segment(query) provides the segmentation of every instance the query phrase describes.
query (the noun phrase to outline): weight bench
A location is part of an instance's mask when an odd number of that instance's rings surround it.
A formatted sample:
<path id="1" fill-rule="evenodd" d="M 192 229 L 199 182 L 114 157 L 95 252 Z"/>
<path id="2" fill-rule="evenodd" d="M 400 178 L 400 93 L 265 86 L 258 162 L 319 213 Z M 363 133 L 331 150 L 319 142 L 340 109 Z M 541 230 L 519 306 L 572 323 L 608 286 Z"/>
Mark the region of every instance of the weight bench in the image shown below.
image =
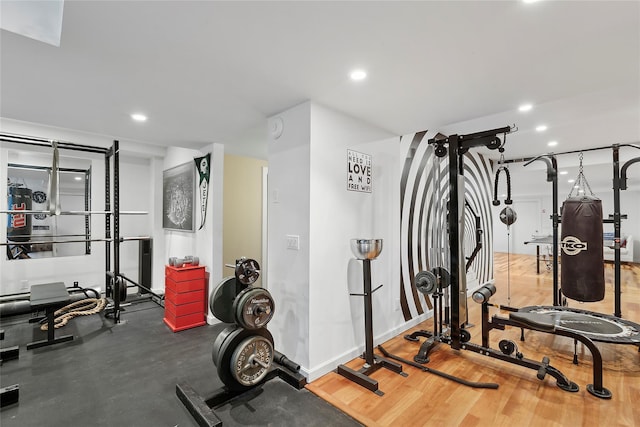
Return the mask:
<path id="1" fill-rule="evenodd" d="M 30 304 L 32 311 L 45 310 L 48 328 L 47 333 L 47 339 L 30 343 L 26 345 L 27 350 L 73 340 L 73 334 L 55 338 L 55 319 L 54 314 L 56 310 L 66 305 L 70 302 L 70 296 L 63 282 L 55 282 L 46 284 L 32 285 L 30 291 Z M 38 318 L 30 319 L 30 322 L 38 322 L 43 318 Z"/>

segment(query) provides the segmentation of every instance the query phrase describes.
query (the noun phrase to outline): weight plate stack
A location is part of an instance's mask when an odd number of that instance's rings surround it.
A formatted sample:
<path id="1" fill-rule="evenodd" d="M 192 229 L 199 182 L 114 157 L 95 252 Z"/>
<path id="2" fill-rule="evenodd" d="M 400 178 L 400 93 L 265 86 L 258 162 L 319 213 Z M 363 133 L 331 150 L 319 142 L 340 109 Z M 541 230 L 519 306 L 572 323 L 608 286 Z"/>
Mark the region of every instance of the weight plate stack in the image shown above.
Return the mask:
<path id="1" fill-rule="evenodd" d="M 241 328 L 236 325 L 231 325 L 224 329 L 216 338 L 213 345 L 212 358 L 213 362 L 216 366 L 218 374 L 223 383 L 231 390 L 244 390 L 259 384 L 266 376 L 273 360 L 273 338 L 270 332 L 264 328 L 250 330 Z"/>

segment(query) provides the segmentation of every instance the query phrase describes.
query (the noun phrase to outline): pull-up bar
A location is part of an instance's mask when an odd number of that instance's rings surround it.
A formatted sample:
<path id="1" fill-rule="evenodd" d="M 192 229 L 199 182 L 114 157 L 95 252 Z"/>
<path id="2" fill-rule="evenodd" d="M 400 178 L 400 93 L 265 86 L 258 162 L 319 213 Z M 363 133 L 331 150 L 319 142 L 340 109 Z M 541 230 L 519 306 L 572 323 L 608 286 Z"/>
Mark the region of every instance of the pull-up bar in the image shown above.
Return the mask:
<path id="1" fill-rule="evenodd" d="M 109 152 L 111 148 L 105 148 L 85 145 L 68 142 L 52 140 L 36 137 L 5 133 L 0 133 L 0 141 L 5 142 L 22 144 L 52 148 L 54 143 L 57 143 L 57 148 L 71 150 L 104 154 Z"/>
<path id="2" fill-rule="evenodd" d="M 573 150 L 561 152 L 550 152 L 545 155 L 552 156 L 562 155 L 569 154 L 574 154 L 586 152 L 603 150 L 608 149 L 613 149 L 623 147 L 631 147 L 635 148 L 640 149 L 640 143 L 625 143 L 621 144 L 615 144 L 608 146 L 581 149 L 577 150 Z M 528 157 L 509 159 L 504 160 L 502 163 L 512 163 L 529 162 L 533 160 L 537 159 L 542 156 L 538 156 L 534 157 Z"/>

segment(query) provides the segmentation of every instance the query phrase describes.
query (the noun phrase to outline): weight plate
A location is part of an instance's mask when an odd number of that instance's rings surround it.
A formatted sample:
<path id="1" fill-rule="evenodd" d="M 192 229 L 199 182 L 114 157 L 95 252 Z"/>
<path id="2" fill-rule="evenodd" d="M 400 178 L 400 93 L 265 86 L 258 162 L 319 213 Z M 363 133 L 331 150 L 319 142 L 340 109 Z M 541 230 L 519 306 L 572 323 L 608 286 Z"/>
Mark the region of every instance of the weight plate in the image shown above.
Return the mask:
<path id="1" fill-rule="evenodd" d="M 427 271 L 421 271 L 416 274 L 415 279 L 415 283 L 416 287 L 421 293 L 426 294 L 431 294 L 436 291 L 437 285 L 437 279 L 433 272 Z"/>
<path id="2" fill-rule="evenodd" d="M 234 379 L 229 368 L 228 361 L 231 357 L 236 345 L 242 340 L 239 335 L 244 333 L 246 335 L 248 331 L 238 327 L 235 325 L 231 325 L 221 332 L 214 343 L 214 347 L 212 353 L 212 357 L 213 361 L 216 366 L 218 375 L 222 382 L 231 389 L 240 389 L 244 388 L 237 383 Z"/>
<path id="3" fill-rule="evenodd" d="M 245 285 L 250 285 L 254 283 L 258 278 L 260 273 L 260 267 L 257 261 L 252 259 L 244 259 L 237 263 L 235 270 L 235 276 L 239 282 Z"/>
<path id="4" fill-rule="evenodd" d="M 240 292 L 233 302 L 233 311 L 235 314 L 235 321 L 241 326 L 248 329 L 255 329 L 264 327 L 270 321 L 273 316 L 275 307 L 273 299 L 270 293 L 265 288 L 253 288 L 249 287 Z"/>
<path id="5" fill-rule="evenodd" d="M 127 286 L 123 278 L 119 276 L 116 280 L 116 284 L 118 289 L 120 299 L 120 303 L 126 301 L 127 295 Z"/>
<path id="6" fill-rule="evenodd" d="M 127 295 L 127 288 L 125 283 L 123 279 L 119 277 L 115 277 L 111 276 L 109 280 L 110 284 L 111 292 L 107 292 L 107 297 L 112 296 L 114 299 L 117 294 L 120 302 L 125 302 Z"/>
<path id="7" fill-rule="evenodd" d="M 224 342 L 230 334 L 238 329 L 237 325 L 229 325 L 219 333 L 214 341 L 213 346 L 212 355 L 212 359 L 215 366 L 218 366 L 218 359 L 220 352 L 222 346 Z"/>
<path id="8" fill-rule="evenodd" d="M 214 348 L 212 354 L 213 361 L 216 366 L 219 378 L 231 390 L 246 390 L 252 386 L 240 383 L 235 377 L 233 372 L 238 359 L 234 358 L 234 354 L 240 345 L 248 338 L 259 336 L 267 339 L 273 347 L 273 338 L 269 331 L 264 328 L 253 330 L 244 329 L 233 325 L 223 330 L 214 342 Z M 272 357 L 261 359 L 264 364 L 270 365 Z M 262 374 L 263 366 L 257 365 L 261 367 L 255 371 L 252 375 Z M 244 365 L 238 371 L 238 375 L 242 376 Z M 251 385 L 256 385 L 256 382 Z"/>
<path id="9" fill-rule="evenodd" d="M 442 267 L 436 267 L 432 269 L 432 273 L 435 275 L 438 280 L 438 286 L 442 289 L 447 288 L 450 284 L 451 281 L 450 274 L 446 268 Z"/>
<path id="10" fill-rule="evenodd" d="M 210 298 L 210 308 L 212 313 L 216 318 L 225 323 L 233 323 L 235 320 L 233 307 L 235 299 L 237 295 L 236 290 L 236 281 L 235 277 L 226 277 L 218 285 Z"/>
<path id="11" fill-rule="evenodd" d="M 231 372 L 235 380 L 241 385 L 250 387 L 256 385 L 265 378 L 271 365 L 273 358 L 273 345 L 270 340 L 260 335 L 254 335 L 244 339 L 234 350 L 230 363 Z"/>

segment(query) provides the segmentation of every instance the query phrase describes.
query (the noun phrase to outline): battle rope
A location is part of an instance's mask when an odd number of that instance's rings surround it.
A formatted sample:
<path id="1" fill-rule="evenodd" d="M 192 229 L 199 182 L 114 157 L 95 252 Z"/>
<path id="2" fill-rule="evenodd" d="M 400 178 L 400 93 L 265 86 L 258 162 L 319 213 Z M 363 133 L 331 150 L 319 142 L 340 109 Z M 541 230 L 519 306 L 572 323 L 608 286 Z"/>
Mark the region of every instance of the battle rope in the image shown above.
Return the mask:
<path id="1" fill-rule="evenodd" d="M 80 316 L 90 315 L 98 313 L 104 309 L 107 302 L 106 298 L 102 298 L 98 299 L 94 298 L 89 298 L 83 300 L 77 301 L 61 308 L 54 313 L 55 317 L 55 321 L 54 328 L 56 329 L 65 326 L 73 317 Z M 48 324 L 46 323 L 41 326 L 41 330 L 44 331 L 48 330 Z"/>

